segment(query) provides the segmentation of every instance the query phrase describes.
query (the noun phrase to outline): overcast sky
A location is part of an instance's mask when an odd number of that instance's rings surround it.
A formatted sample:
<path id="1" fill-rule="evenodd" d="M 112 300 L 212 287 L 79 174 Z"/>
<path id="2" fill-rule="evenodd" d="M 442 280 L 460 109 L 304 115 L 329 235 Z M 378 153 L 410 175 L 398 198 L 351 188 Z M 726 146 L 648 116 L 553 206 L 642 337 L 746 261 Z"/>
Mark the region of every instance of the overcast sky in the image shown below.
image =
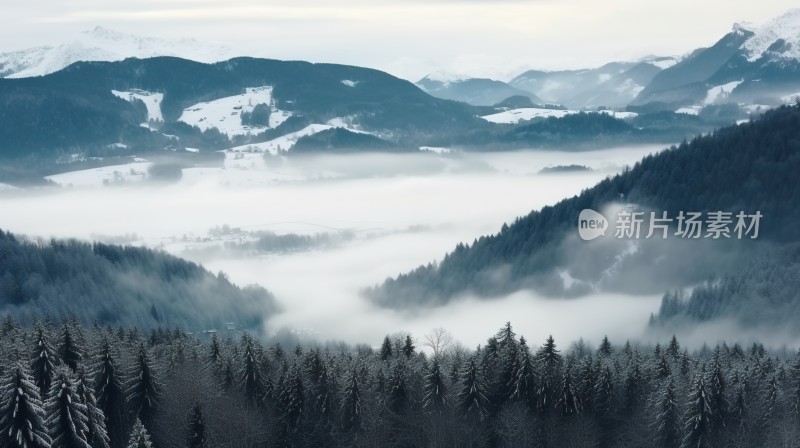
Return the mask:
<path id="1" fill-rule="evenodd" d="M 796 0 L 733 1 L 729 0 L 606 0 L 279 0 L 30 0 L 22 1 L 2 0 L 0 19 L 0 52 L 61 43 L 74 34 L 98 25 L 127 33 L 164 38 L 190 37 L 227 44 L 243 54 L 276 58 L 345 63 L 379 68 L 412 80 L 436 69 L 473 75 L 506 78 L 527 68 L 554 69 L 596 66 L 608 61 L 637 58 L 647 54 L 678 55 L 715 42 L 738 21 L 760 22 L 798 5 Z"/>

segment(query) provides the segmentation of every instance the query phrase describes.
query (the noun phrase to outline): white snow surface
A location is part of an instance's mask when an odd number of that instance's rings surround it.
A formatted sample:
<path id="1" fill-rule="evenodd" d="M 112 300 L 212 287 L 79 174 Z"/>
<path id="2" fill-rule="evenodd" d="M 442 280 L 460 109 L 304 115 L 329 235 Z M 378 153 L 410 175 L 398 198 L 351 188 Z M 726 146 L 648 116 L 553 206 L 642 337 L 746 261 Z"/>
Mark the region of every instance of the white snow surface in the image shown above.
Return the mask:
<path id="1" fill-rule="evenodd" d="M 131 102 L 136 100 L 140 100 L 146 105 L 148 116 L 148 121 L 157 121 L 164 122 L 161 108 L 161 104 L 163 100 L 163 93 L 155 93 L 142 90 L 120 91 L 112 90 L 112 94 L 124 100 Z"/>
<path id="2" fill-rule="evenodd" d="M 726 98 L 737 86 L 743 82 L 743 79 L 738 81 L 734 81 L 721 85 L 715 86 L 708 90 L 706 97 L 704 100 L 704 104 L 707 105 L 715 103 L 717 100 Z"/>
<path id="3" fill-rule="evenodd" d="M 13 72 L 6 77 L 19 78 L 41 76 L 58 71 L 77 61 L 119 61 L 129 57 L 146 58 L 158 56 L 174 56 L 206 63 L 222 61 L 233 57 L 233 52 L 229 47 L 217 44 L 198 41 L 194 39 L 183 39 L 171 40 L 136 36 L 118 32 L 101 27 L 76 34 L 66 42 L 53 47 L 40 47 L 8 53 L 0 54 L 0 67 L 5 62 Z"/>
<path id="4" fill-rule="evenodd" d="M 700 106 L 691 106 L 689 107 L 683 107 L 676 110 L 675 113 L 693 115 L 698 115 L 700 111 L 703 108 Z"/>
<path id="5" fill-rule="evenodd" d="M 238 135 L 250 135 L 265 131 L 268 127 L 260 126 L 247 126 L 242 124 L 241 117 L 241 112 L 252 112 L 256 105 L 262 104 L 271 105 L 272 101 L 272 86 L 267 86 L 245 88 L 244 94 L 221 98 L 216 100 L 196 104 L 185 109 L 178 120 L 199 128 L 204 131 L 211 128 L 215 128 L 230 137 Z M 272 107 L 269 123 L 269 128 L 277 127 L 292 115 L 289 111 L 282 111 Z"/>
<path id="6" fill-rule="evenodd" d="M 341 83 L 346 86 L 351 87 L 355 87 L 358 85 L 359 81 L 347 80 L 342 80 Z"/>
<path id="7" fill-rule="evenodd" d="M 110 185 L 144 181 L 147 177 L 147 172 L 152 163 L 139 159 L 131 163 L 69 172 L 45 177 L 61 186 L 76 187 L 101 187 Z"/>
<path id="8" fill-rule="evenodd" d="M 659 68 L 663 70 L 671 67 L 675 65 L 679 62 L 678 58 L 669 57 L 667 58 L 662 58 L 651 60 L 645 61 L 649 64 Z"/>
<path id="9" fill-rule="evenodd" d="M 746 51 L 748 60 L 752 62 L 760 58 L 767 51 L 770 46 L 778 40 L 782 39 L 789 44 L 789 48 L 779 56 L 786 59 L 800 59 L 800 8 L 796 8 L 788 11 L 782 15 L 775 18 L 771 19 L 759 26 L 746 28 L 755 33 L 744 43 L 743 48 Z"/>
<path id="10" fill-rule="evenodd" d="M 336 127 L 331 125 L 321 124 L 311 124 L 300 130 L 265 142 L 249 144 L 235 147 L 226 150 L 226 166 L 228 166 L 229 161 L 233 160 L 237 157 L 236 153 L 260 153 L 262 154 L 267 152 L 273 155 L 277 155 L 279 151 L 285 151 L 291 149 L 300 137 L 312 135 Z"/>
<path id="11" fill-rule="evenodd" d="M 505 124 L 515 124 L 519 122 L 536 118 L 543 118 L 552 117 L 561 118 L 567 115 L 576 114 L 581 112 L 592 113 L 601 113 L 608 114 L 620 119 L 625 119 L 637 116 L 638 114 L 631 112 L 619 112 L 607 110 L 593 111 L 566 110 L 552 109 L 523 108 L 512 109 L 494 114 L 483 116 L 481 118 L 492 123 Z"/>

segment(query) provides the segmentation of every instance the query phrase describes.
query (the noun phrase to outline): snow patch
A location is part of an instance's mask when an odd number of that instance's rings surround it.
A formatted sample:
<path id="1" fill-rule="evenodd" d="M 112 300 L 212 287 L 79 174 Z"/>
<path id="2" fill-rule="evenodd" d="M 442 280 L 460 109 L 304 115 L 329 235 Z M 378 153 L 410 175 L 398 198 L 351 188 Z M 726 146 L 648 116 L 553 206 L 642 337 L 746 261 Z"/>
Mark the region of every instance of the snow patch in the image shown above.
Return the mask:
<path id="1" fill-rule="evenodd" d="M 754 62 L 763 56 L 771 45 L 780 39 L 782 39 L 788 44 L 778 56 L 787 59 L 800 59 L 800 9 L 792 9 L 781 16 L 774 18 L 751 30 L 754 34 L 744 43 L 743 48 L 747 54 L 747 58 L 750 62 Z"/>
<path id="2" fill-rule="evenodd" d="M 708 90 L 706 97 L 703 104 L 707 105 L 715 103 L 716 101 L 726 99 L 737 86 L 743 82 L 743 80 L 739 80 L 716 86 Z"/>
<path id="3" fill-rule="evenodd" d="M 356 87 L 359 83 L 359 81 L 347 80 L 342 80 L 341 83 L 346 86 L 351 87 Z"/>
<path id="4" fill-rule="evenodd" d="M 126 101 L 131 102 L 138 100 L 142 101 L 145 105 L 147 109 L 148 121 L 155 121 L 164 122 L 161 106 L 163 99 L 163 93 L 156 93 L 135 89 L 131 91 L 121 91 L 113 90 L 111 91 L 113 95 Z"/>
<path id="5" fill-rule="evenodd" d="M 516 124 L 522 121 L 538 118 L 546 118 L 550 117 L 561 118 L 565 116 L 582 112 L 589 113 L 601 113 L 611 115 L 619 119 L 627 119 L 639 115 L 632 112 L 620 112 L 608 110 L 590 111 L 569 110 L 549 109 L 527 108 L 520 108 L 518 109 L 513 109 L 494 114 L 483 116 L 481 118 L 492 123 L 503 124 Z"/>
<path id="6" fill-rule="evenodd" d="M 682 114 L 694 115 L 698 115 L 701 110 L 702 110 L 702 106 L 692 106 L 688 107 L 683 107 L 676 110 L 675 113 Z"/>
<path id="7" fill-rule="evenodd" d="M 438 154 L 447 154 L 451 152 L 450 148 L 443 147 L 439 147 L 421 146 L 418 150 L 423 151 L 430 152 Z"/>
<path id="8" fill-rule="evenodd" d="M 297 141 L 302 137 L 311 135 L 336 127 L 331 125 L 319 124 L 311 124 L 300 130 L 265 142 L 243 145 L 231 148 L 225 151 L 226 155 L 226 168 L 228 165 L 228 161 L 237 159 L 239 153 L 269 153 L 276 156 L 280 151 L 286 151 L 292 148 Z"/>
<path id="9" fill-rule="evenodd" d="M 48 176 L 45 178 L 62 186 L 83 187 L 100 187 L 108 185 L 136 182 L 140 182 L 146 179 L 148 170 L 153 163 L 141 159 L 134 159 L 139 161 L 127 164 L 109 166 L 76 171 L 69 172 Z"/>
<path id="10" fill-rule="evenodd" d="M 252 135 L 262 132 L 268 128 L 264 126 L 248 126 L 243 124 L 240 117 L 243 112 L 252 112 L 256 105 L 262 104 L 269 105 L 272 109 L 269 122 L 269 128 L 277 127 L 293 114 L 289 112 L 279 110 L 272 106 L 272 86 L 267 86 L 246 88 L 244 94 L 221 98 L 214 101 L 199 103 L 185 109 L 178 120 L 199 128 L 204 131 L 213 128 L 230 137 L 238 135 Z"/>

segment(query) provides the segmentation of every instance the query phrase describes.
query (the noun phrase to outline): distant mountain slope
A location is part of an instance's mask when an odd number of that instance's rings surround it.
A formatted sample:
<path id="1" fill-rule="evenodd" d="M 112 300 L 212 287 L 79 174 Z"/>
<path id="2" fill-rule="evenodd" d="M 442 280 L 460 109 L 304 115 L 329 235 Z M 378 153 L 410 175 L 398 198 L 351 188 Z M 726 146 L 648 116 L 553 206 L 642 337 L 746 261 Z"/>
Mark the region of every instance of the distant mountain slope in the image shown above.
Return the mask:
<path id="1" fill-rule="evenodd" d="M 10 77 L 19 78 L 46 75 L 60 70 L 76 62 L 85 61 L 120 61 L 130 57 L 145 58 L 160 56 L 173 56 L 203 62 L 215 62 L 232 58 L 232 49 L 221 45 L 189 39 L 180 39 L 172 40 L 143 37 L 118 32 L 98 26 L 94 29 L 78 33 L 62 44 L 52 47 L 39 47 L 7 53 L 0 53 L 0 77 Z"/>
<path id="2" fill-rule="evenodd" d="M 649 57 L 640 61 L 628 62 L 613 62 L 594 69 L 551 71 L 530 70 L 519 75 L 509 82 L 511 86 L 534 94 L 546 102 L 563 104 L 573 108 L 594 107 L 618 107 L 626 105 L 636 97 L 650 82 L 657 73 L 677 62 L 676 58 L 666 57 Z"/>
<path id="3" fill-rule="evenodd" d="M 158 148 L 159 133 L 142 128 L 141 122 L 147 126 L 148 110 L 141 101 L 127 101 L 134 96 L 118 92 L 142 92 L 160 100 L 162 132 L 179 136 L 199 134 L 200 130 L 178 122 L 185 109 L 201 103 L 244 94 L 246 88 L 271 86 L 271 101 L 277 109 L 309 123 L 325 123 L 329 120 L 343 117 L 363 129 L 391 135 L 395 141 L 424 139 L 432 135 L 455 135 L 465 130 L 488 126 L 469 105 L 430 97 L 411 83 L 376 70 L 341 65 L 245 58 L 239 58 L 213 64 L 206 64 L 170 57 L 130 59 L 119 62 L 78 62 L 61 71 L 42 77 L 18 79 L 0 79 L 0 156 L 19 156 L 32 153 L 72 152 L 88 145 L 107 145 L 119 142 Z M 216 129 L 203 137 L 211 143 L 209 149 L 221 149 L 231 142 Z M 239 111 L 234 109 L 227 113 L 231 120 L 240 120 Z"/>
<path id="4" fill-rule="evenodd" d="M 424 304 L 443 303 L 462 293 L 490 296 L 529 287 L 556 295 L 582 294 L 598 288 L 641 293 L 654 293 L 705 279 L 709 275 L 723 273 L 740 261 L 740 256 L 750 256 L 777 243 L 800 241 L 800 210 L 797 206 L 800 189 L 795 173 L 800 172 L 800 104 L 767 112 L 763 117 L 753 122 L 725 128 L 645 159 L 620 175 L 607 179 L 580 195 L 520 218 L 494 235 L 481 237 L 469 245 L 460 244 L 438 263 L 420 267 L 366 292 L 373 300 L 385 306 L 401 308 Z M 759 240 L 724 241 L 667 239 L 662 244 L 654 240 L 638 240 L 631 243 L 611 237 L 596 245 L 577 239 L 577 217 L 585 207 L 600 211 L 618 200 L 656 211 L 667 211 L 672 218 L 680 211 L 759 211 L 764 215 Z"/>
<path id="5" fill-rule="evenodd" d="M 730 32 L 709 48 L 697 50 L 678 64 L 659 73 L 653 80 L 637 97 L 633 104 L 640 105 L 658 103 L 669 109 L 695 104 L 703 104 L 715 88 L 731 83 L 737 83 L 723 96 L 714 96 L 711 102 L 743 102 L 773 105 L 785 102 L 783 97 L 800 91 L 800 9 L 794 9 L 759 26 L 748 24 L 737 24 Z"/>
<path id="6" fill-rule="evenodd" d="M 222 276 L 215 276 L 198 265 L 163 253 L 141 248 L 82 243 L 72 240 L 33 241 L 0 231 L 0 313 L 24 318 L 49 316 L 55 318 L 74 315 L 86 323 L 141 326 L 146 328 L 179 326 L 193 330 L 219 328 L 228 321 L 251 328 L 258 327 L 265 318 L 278 311 L 273 296 L 263 288 L 253 287 L 239 289 Z"/>
<path id="7" fill-rule="evenodd" d="M 527 97 L 534 103 L 542 103 L 541 99 L 530 92 L 518 89 L 504 82 L 485 78 L 467 78 L 450 80 L 433 75 L 429 75 L 418 81 L 416 85 L 431 95 L 438 98 L 464 102 L 476 106 L 492 106 L 514 96 L 522 96 Z"/>

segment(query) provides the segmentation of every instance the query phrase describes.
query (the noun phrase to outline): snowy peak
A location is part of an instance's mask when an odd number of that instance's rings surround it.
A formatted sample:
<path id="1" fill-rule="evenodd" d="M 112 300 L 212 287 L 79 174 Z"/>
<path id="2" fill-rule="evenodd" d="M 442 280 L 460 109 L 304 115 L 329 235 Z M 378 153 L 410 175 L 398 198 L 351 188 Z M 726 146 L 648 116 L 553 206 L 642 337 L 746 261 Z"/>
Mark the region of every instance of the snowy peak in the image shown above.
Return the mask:
<path id="1" fill-rule="evenodd" d="M 172 40 L 137 36 L 118 32 L 98 26 L 93 29 L 76 34 L 66 42 L 54 47 L 41 47 L 9 53 L 0 54 L 0 75 L 13 78 L 41 76 L 58 71 L 77 61 L 117 61 L 132 57 L 145 58 L 160 56 L 173 56 L 203 62 L 215 62 L 231 58 L 233 52 L 226 46 L 201 42 L 194 39 L 180 39 Z"/>
<path id="2" fill-rule="evenodd" d="M 743 47 L 750 62 L 756 61 L 767 53 L 771 56 L 775 56 L 787 59 L 800 59 L 800 8 L 790 10 L 784 14 L 772 19 L 757 27 L 743 28 L 754 34 L 744 43 Z"/>

